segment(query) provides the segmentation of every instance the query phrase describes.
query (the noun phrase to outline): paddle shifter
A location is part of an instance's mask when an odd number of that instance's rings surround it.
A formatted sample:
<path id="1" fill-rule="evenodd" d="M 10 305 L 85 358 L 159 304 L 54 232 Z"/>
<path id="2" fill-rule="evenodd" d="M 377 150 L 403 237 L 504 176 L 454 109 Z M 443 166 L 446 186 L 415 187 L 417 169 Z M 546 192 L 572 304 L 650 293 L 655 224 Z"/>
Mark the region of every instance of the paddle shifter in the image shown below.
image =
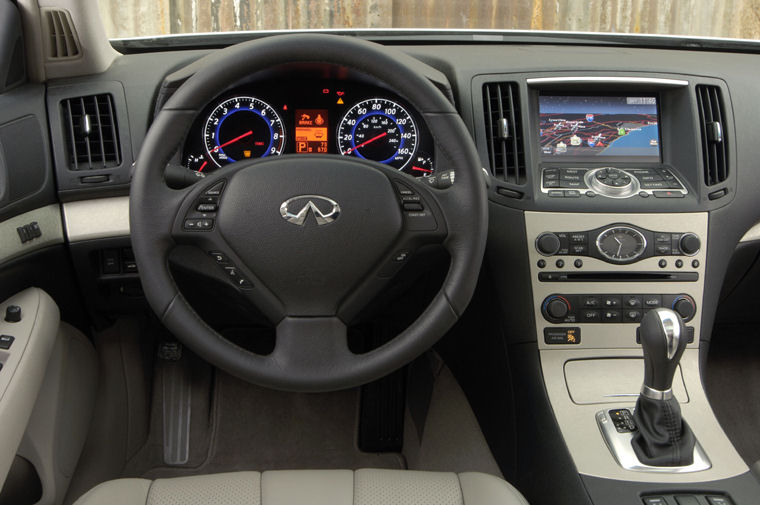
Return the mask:
<path id="1" fill-rule="evenodd" d="M 683 321 L 677 313 L 669 309 L 659 308 L 645 313 L 640 325 L 640 338 L 643 349 L 645 369 L 644 381 L 633 417 L 638 428 L 631 441 L 634 451 L 640 462 L 650 466 L 684 466 L 691 465 L 693 461 L 695 438 L 690 428 L 682 418 L 679 404 L 673 395 L 671 387 L 680 359 L 687 345 L 687 335 Z"/>

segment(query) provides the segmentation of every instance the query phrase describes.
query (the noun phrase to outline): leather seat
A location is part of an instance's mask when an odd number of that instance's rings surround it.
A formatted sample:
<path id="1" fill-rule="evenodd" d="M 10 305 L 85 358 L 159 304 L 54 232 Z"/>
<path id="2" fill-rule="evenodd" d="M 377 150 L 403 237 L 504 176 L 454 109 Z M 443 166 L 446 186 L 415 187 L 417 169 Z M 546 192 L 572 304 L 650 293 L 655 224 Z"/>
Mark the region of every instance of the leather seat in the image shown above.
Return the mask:
<path id="1" fill-rule="evenodd" d="M 152 480 L 140 479 L 120 479 L 102 483 L 80 498 L 74 505 L 481 505 L 529 505 L 524 497 L 512 486 L 500 478 L 480 473 L 450 473 L 395 470 L 364 469 L 355 471 L 347 470 L 291 470 L 259 472 L 241 472 Z"/>

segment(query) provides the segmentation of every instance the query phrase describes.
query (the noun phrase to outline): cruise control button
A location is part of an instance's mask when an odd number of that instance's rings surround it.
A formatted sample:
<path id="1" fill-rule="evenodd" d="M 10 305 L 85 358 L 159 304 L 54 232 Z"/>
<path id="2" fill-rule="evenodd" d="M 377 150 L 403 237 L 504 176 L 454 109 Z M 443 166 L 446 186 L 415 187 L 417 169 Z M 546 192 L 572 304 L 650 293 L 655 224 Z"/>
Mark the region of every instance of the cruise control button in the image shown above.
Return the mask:
<path id="1" fill-rule="evenodd" d="M 205 194 L 211 196 L 217 196 L 221 195 L 222 191 L 226 182 L 223 181 L 216 184 L 206 191 Z"/>
<path id="2" fill-rule="evenodd" d="M 405 202 L 403 205 L 404 210 L 407 211 L 420 211 L 424 210 L 424 208 L 422 204 L 418 202 Z"/>

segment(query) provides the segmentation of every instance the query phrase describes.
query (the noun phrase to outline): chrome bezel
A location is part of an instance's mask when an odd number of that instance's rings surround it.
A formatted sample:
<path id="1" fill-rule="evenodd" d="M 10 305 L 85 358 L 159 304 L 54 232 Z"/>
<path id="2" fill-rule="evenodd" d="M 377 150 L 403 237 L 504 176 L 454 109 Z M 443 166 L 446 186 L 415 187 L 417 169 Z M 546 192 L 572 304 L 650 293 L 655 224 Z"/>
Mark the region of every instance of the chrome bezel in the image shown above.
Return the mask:
<path id="1" fill-rule="evenodd" d="M 636 260 L 646 252 L 647 242 L 646 237 L 638 230 L 629 226 L 620 225 L 609 227 L 598 234 L 595 242 L 597 250 L 604 258 L 616 263 L 628 263 Z M 602 249 L 600 243 L 601 237 L 612 230 L 617 230 L 622 229 L 629 230 L 640 236 L 643 242 L 641 249 L 637 252 L 635 256 L 624 258 L 625 259 L 616 258 L 605 253 Z"/>

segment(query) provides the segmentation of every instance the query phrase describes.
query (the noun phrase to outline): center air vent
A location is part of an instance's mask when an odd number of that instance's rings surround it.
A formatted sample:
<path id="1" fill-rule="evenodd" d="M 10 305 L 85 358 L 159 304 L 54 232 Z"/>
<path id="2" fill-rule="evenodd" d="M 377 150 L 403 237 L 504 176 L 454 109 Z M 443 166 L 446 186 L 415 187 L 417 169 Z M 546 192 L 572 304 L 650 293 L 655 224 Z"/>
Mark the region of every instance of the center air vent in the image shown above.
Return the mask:
<path id="1" fill-rule="evenodd" d="M 51 59 L 63 59 L 74 58 L 80 56 L 81 52 L 72 20 L 70 15 L 66 10 L 51 9 L 47 9 L 44 14 L 45 18 L 47 39 L 47 56 Z"/>
<path id="2" fill-rule="evenodd" d="M 116 120 L 114 110 L 113 98 L 109 93 L 84 97 L 64 99 L 61 103 L 64 131 L 68 132 L 68 157 L 70 170 L 85 170 L 115 167 L 121 165 L 121 157 Z"/>
<path id="3" fill-rule="evenodd" d="M 704 171 L 704 181 L 707 186 L 713 186 L 725 181 L 728 176 L 728 150 L 726 134 L 725 112 L 720 87 L 708 85 L 697 85 L 696 89 L 699 115 Z"/>
<path id="4" fill-rule="evenodd" d="M 519 95 L 518 86 L 516 82 L 504 82 L 500 83 L 486 83 L 483 87 L 483 97 L 486 134 L 491 173 L 509 183 L 520 185 L 524 184 L 526 180 L 526 169 Z"/>

